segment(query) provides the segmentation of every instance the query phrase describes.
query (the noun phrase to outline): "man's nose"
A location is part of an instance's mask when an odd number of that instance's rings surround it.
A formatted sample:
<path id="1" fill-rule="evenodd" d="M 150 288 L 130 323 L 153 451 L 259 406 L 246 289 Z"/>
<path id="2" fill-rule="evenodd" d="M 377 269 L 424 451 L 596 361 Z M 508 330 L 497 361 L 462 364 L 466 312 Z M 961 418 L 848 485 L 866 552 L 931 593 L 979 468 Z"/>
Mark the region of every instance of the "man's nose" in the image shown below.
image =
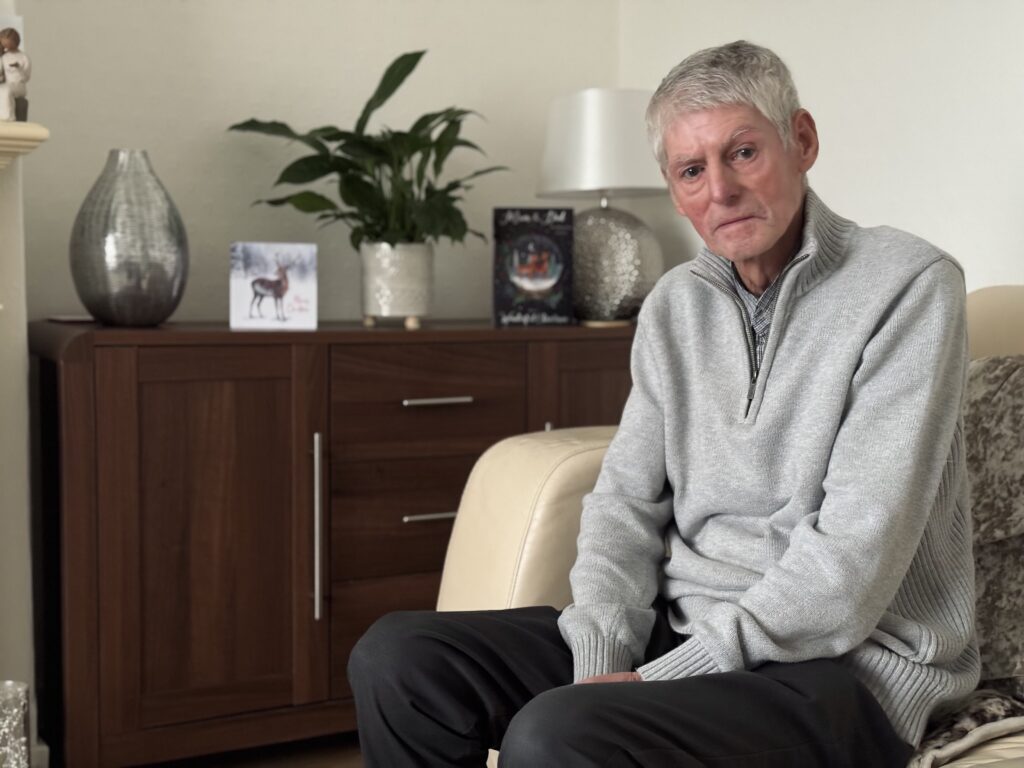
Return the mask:
<path id="1" fill-rule="evenodd" d="M 714 202 L 722 204 L 733 202 L 739 195 L 739 185 L 735 174 L 731 168 L 724 164 L 716 163 L 708 166 L 706 170 L 711 198 Z"/>

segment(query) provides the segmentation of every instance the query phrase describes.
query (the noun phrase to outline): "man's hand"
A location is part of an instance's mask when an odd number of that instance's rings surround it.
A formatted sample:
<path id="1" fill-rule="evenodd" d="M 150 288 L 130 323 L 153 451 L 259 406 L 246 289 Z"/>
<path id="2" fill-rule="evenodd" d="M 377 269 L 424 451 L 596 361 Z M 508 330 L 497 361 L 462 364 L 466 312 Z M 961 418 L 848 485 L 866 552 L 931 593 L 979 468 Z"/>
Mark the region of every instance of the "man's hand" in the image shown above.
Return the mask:
<path id="1" fill-rule="evenodd" d="M 638 672 L 632 671 L 630 672 L 619 672 L 592 676 L 578 681 L 579 684 L 602 683 L 611 683 L 626 682 L 643 681 Z"/>

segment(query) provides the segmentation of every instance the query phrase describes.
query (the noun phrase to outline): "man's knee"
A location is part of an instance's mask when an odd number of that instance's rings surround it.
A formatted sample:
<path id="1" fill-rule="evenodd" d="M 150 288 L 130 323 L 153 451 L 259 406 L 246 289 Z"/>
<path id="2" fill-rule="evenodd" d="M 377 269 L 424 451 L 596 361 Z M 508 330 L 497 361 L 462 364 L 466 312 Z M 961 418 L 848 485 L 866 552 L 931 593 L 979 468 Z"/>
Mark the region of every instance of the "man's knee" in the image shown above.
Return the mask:
<path id="1" fill-rule="evenodd" d="M 581 758 L 592 753 L 600 740 L 600 733 L 608 730 L 602 724 L 602 707 L 589 686 L 570 685 L 552 689 L 540 694 L 525 705 L 512 720 L 502 741 L 500 752 L 500 765 L 504 768 L 513 768 L 543 765 L 568 765 L 581 762 Z"/>
<path id="2" fill-rule="evenodd" d="M 401 611 L 387 614 L 375 621 L 356 643 L 348 659 L 347 672 L 350 683 L 354 689 L 371 682 L 400 678 L 405 670 L 430 661 L 424 657 L 429 654 L 429 644 L 424 642 L 424 631 L 432 624 L 435 615 L 434 611 Z"/>

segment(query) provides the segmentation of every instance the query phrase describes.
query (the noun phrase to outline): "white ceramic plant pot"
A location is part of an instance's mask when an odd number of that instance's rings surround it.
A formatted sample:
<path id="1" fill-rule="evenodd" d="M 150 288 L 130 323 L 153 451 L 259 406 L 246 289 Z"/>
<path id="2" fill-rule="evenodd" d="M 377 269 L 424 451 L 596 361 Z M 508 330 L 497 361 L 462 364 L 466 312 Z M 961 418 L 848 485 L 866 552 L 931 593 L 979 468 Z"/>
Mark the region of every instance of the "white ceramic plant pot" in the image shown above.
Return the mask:
<path id="1" fill-rule="evenodd" d="M 378 318 L 404 318 L 406 328 L 413 329 L 419 328 L 421 319 L 429 313 L 433 288 L 433 245 L 421 243 L 403 243 L 393 246 L 387 243 L 364 243 L 359 247 L 362 264 L 363 288 L 362 294 L 364 323 L 369 326 L 373 326 Z"/>

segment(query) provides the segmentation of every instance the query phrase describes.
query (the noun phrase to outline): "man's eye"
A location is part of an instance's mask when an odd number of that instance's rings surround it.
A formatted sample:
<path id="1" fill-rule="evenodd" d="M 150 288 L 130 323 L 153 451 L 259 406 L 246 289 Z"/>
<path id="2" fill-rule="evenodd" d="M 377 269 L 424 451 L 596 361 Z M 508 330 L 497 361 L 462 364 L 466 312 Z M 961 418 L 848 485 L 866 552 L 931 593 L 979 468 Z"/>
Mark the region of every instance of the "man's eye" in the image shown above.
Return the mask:
<path id="1" fill-rule="evenodd" d="M 695 179 L 700 173 L 702 167 L 696 166 L 690 166 L 681 170 L 679 174 L 680 178 L 687 180 Z"/>
<path id="2" fill-rule="evenodd" d="M 755 154 L 754 148 L 750 147 L 741 147 L 734 153 L 734 157 L 738 159 L 744 160 L 748 160 L 753 158 Z"/>

